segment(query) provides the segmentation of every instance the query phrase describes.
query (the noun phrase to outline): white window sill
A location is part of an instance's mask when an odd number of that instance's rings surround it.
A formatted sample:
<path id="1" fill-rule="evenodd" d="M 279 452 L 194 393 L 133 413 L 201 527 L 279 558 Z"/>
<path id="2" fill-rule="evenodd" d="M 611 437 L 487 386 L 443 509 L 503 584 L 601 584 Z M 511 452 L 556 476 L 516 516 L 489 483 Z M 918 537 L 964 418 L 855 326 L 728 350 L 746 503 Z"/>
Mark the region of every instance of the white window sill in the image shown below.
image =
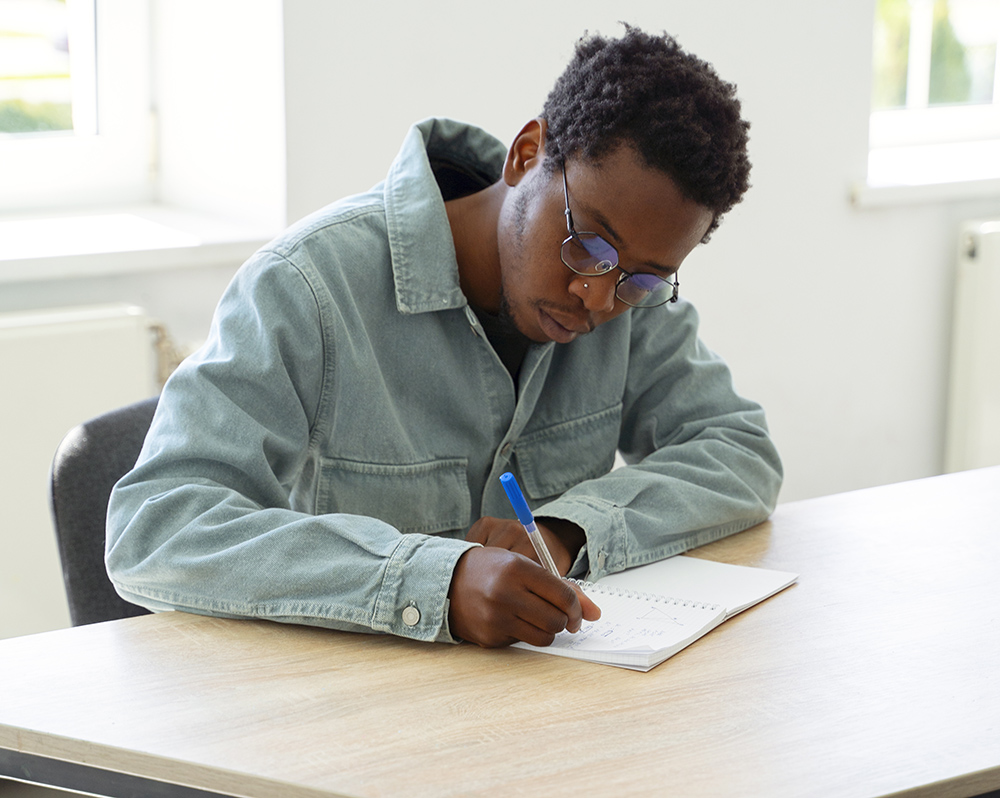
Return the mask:
<path id="1" fill-rule="evenodd" d="M 73 277 L 107 275 L 173 268 L 194 268 L 229 261 L 242 262 L 278 232 L 265 226 L 236 221 L 200 212 L 157 204 L 98 208 L 83 213 L 0 215 L 0 283 L 52 280 Z"/>
<path id="2" fill-rule="evenodd" d="M 854 205 L 861 208 L 918 203 L 1000 198 L 1000 140 L 894 147 L 873 149 L 869 154 L 867 183 L 852 188 L 851 199 Z"/>
<path id="3" fill-rule="evenodd" d="M 922 203 L 962 201 L 982 199 L 1000 199 L 1000 179 L 987 179 L 983 180 L 911 185 L 881 186 L 858 185 L 851 188 L 851 203 L 858 208 L 871 208 Z"/>

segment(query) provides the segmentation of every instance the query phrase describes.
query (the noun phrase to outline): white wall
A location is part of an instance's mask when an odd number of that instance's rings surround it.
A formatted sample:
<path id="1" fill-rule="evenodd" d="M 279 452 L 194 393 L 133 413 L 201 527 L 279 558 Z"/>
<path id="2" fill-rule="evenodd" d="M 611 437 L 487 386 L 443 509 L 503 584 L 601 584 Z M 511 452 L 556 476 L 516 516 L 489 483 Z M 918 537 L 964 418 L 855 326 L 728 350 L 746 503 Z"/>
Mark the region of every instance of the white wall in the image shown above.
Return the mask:
<path id="1" fill-rule="evenodd" d="M 158 119 L 159 197 L 162 201 L 280 229 L 284 221 L 284 140 L 281 2 L 273 0 L 155 0 L 151 17 L 154 64 L 154 98 Z"/>
<path id="2" fill-rule="evenodd" d="M 972 216 L 1000 216 L 1000 199 L 858 210 L 849 201 L 850 184 L 863 180 L 866 168 L 873 0 L 843 0 L 835 4 L 772 0 L 766 6 L 737 0 L 647 0 L 478 3 L 447 1 L 352 4 L 291 0 L 285 4 L 288 213 L 295 218 L 344 193 L 364 189 L 382 177 L 409 123 L 427 115 L 450 115 L 479 123 L 506 141 L 534 114 L 584 29 L 615 35 L 618 19 L 676 35 L 682 45 L 713 63 L 724 78 L 736 83 L 751 124 L 752 191 L 727 218 L 708 246 L 695 251 L 684 268 L 684 293 L 702 310 L 704 339 L 731 363 L 740 391 L 763 402 L 788 471 L 782 501 L 936 474 L 941 470 L 957 223 Z"/>

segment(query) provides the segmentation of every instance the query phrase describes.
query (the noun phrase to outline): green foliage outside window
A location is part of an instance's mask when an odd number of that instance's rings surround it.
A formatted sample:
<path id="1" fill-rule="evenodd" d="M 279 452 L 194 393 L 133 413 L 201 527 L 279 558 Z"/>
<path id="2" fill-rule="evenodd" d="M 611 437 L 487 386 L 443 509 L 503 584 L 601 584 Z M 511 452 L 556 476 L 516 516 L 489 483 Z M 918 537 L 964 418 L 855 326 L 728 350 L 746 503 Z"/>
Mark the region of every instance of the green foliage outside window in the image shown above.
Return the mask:
<path id="1" fill-rule="evenodd" d="M 71 103 L 31 103 L 21 100 L 9 100 L 0 103 L 0 132 L 11 133 L 26 133 L 68 130 L 73 128 Z"/>
<path id="2" fill-rule="evenodd" d="M 928 105 L 963 103 L 969 101 L 969 91 L 972 82 L 969 67 L 966 61 L 966 48 L 958 39 L 949 18 L 949 5 L 946 1 L 938 0 L 934 5 L 934 22 L 932 40 Z"/>
<path id="3" fill-rule="evenodd" d="M 68 42 L 68 19 L 65 0 L 31 0 L 27 2 L 12 2 L 0 0 L 0 73 L 0 133 L 17 134 L 73 130 Z"/>
<path id="4" fill-rule="evenodd" d="M 903 107 L 906 103 L 907 71 L 910 29 L 910 6 L 908 0 L 877 0 L 873 52 L 874 58 L 872 107 L 876 110 Z"/>
<path id="5" fill-rule="evenodd" d="M 989 103 L 993 101 L 993 78 L 997 47 L 996 39 L 984 40 L 981 33 L 991 27 L 985 15 L 978 27 L 975 7 L 957 0 L 933 0 L 933 22 L 929 59 L 929 80 L 928 97 L 915 98 L 915 106 L 930 105 Z M 874 32 L 872 110 L 907 107 L 907 74 L 910 57 L 928 57 L 927 53 L 910 54 L 911 14 L 915 4 L 908 0 L 877 0 Z M 959 11 L 965 19 L 964 34 L 955 23 Z M 972 32 L 976 35 L 970 36 L 970 19 Z"/>

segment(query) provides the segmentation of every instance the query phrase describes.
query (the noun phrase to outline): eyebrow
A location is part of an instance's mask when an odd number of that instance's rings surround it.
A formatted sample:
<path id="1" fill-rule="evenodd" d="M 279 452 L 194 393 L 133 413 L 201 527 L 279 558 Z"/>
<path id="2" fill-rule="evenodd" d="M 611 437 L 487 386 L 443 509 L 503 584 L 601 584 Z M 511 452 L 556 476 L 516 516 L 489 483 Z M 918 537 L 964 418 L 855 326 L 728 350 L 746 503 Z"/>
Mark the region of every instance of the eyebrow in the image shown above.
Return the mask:
<path id="1" fill-rule="evenodd" d="M 585 204 L 580 204 L 581 209 L 600 226 L 604 228 L 613 239 L 618 248 L 624 248 L 627 246 L 621 237 L 614 228 L 609 221 L 601 212 L 594 209 Z M 667 275 L 672 275 L 678 271 L 680 267 L 667 267 L 655 262 L 649 261 L 645 261 L 640 264 Z"/>

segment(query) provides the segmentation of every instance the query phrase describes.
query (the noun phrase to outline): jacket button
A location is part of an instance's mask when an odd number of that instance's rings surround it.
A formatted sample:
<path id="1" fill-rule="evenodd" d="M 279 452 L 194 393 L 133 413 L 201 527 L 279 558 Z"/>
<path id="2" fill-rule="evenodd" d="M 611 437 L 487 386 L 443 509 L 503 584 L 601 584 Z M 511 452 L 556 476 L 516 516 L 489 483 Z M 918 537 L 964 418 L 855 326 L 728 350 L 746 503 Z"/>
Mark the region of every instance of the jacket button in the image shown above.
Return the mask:
<path id="1" fill-rule="evenodd" d="M 402 614 L 402 620 L 404 624 L 411 627 L 416 625 L 420 619 L 420 612 L 416 607 L 411 605 L 403 609 Z"/>

